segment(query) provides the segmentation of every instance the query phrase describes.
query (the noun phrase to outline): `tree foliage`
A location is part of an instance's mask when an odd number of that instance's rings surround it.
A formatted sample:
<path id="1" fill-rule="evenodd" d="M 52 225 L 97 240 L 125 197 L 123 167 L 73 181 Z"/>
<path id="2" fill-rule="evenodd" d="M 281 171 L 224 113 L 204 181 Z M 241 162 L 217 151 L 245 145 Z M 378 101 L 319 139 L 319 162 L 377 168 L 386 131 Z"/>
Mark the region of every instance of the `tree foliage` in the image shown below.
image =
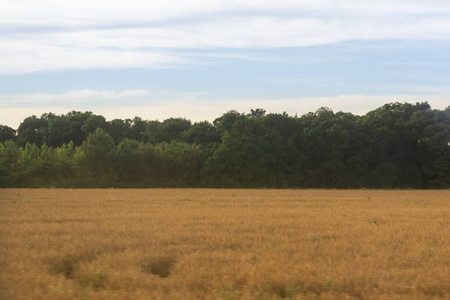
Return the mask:
<path id="1" fill-rule="evenodd" d="M 25 118 L 16 131 L 8 126 L 0 126 L 0 185 L 14 187 L 60 186 L 65 187 L 223 187 L 340 188 L 450 188 L 450 107 L 444 110 L 431 109 L 427 102 L 414 104 L 406 103 L 388 103 L 362 116 L 321 108 L 316 111 L 299 116 L 268 113 L 262 108 L 253 109 L 247 114 L 231 111 L 226 112 L 212 123 L 206 121 L 194 123 L 182 118 L 172 118 L 161 121 L 150 121 L 139 118 L 107 120 L 102 116 L 87 112 L 70 112 L 64 115 L 47 114 Z"/>
<path id="2" fill-rule="evenodd" d="M 2 125 L 0 125 L 0 142 L 4 142 L 8 140 L 12 140 L 12 141 L 16 140 L 16 130 L 8 126 Z"/>

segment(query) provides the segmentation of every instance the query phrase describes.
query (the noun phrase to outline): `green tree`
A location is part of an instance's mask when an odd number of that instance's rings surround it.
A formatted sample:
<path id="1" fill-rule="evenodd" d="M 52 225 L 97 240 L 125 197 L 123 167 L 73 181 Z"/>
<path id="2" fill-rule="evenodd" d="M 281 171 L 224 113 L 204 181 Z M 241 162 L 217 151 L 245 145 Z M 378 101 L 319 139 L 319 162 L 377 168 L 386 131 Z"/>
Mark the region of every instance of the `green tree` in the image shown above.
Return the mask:
<path id="1" fill-rule="evenodd" d="M 305 173 L 305 166 L 307 161 L 307 157 L 302 142 L 301 135 L 303 126 L 299 118 L 289 116 L 285 113 L 281 114 L 268 114 L 264 116 L 262 123 L 266 129 L 266 134 L 265 138 L 268 142 L 270 146 L 270 151 L 273 155 L 276 161 L 270 170 L 271 175 L 276 177 L 276 182 L 275 186 L 282 187 L 290 186 L 295 187 L 303 187 L 306 178 Z"/>
<path id="2" fill-rule="evenodd" d="M 40 149 L 34 144 L 27 142 L 24 148 L 20 148 L 18 149 L 20 156 L 18 163 L 19 163 L 19 167 L 20 181 L 23 186 L 31 185 L 35 185 L 36 178 L 38 174 L 37 173 L 40 156 Z"/>
<path id="3" fill-rule="evenodd" d="M 81 176 L 87 176 L 86 180 L 90 180 L 94 183 L 100 183 L 108 185 L 112 184 L 114 182 L 115 176 L 113 168 L 117 155 L 114 141 L 110 135 L 100 128 L 97 128 L 93 134 L 89 134 L 87 138 L 77 150 L 75 156 L 76 164 L 81 172 Z"/>
<path id="4" fill-rule="evenodd" d="M 57 159 L 58 178 L 64 181 L 62 184 L 68 184 L 74 181 L 75 172 L 74 171 L 74 160 L 75 148 L 73 142 L 69 142 L 69 143 L 61 145 L 61 146 L 55 149 L 55 152 Z"/>
<path id="5" fill-rule="evenodd" d="M 417 111 L 412 115 L 411 120 L 418 135 L 417 141 L 419 154 L 418 159 L 422 170 L 424 182 L 424 187 L 438 188 L 442 188 L 450 186 L 450 107 L 443 111 L 427 109 Z"/>
<path id="6" fill-rule="evenodd" d="M 203 170 L 204 182 L 210 186 L 241 187 L 263 187 L 267 185 L 270 174 L 270 169 L 275 166 L 276 159 L 271 151 L 269 142 L 264 138 L 266 134 L 266 130 L 261 124 L 261 120 L 256 118 L 247 118 L 235 122 L 229 130 L 223 134 L 221 144 L 213 154 L 206 162 Z"/>
<path id="7" fill-rule="evenodd" d="M 82 187 L 123 186 L 151 186 L 176 187 L 180 186 L 251 187 L 390 188 L 449 188 L 450 181 L 450 107 L 444 110 L 434 110 L 425 102 L 416 104 L 402 103 L 389 103 L 362 116 L 322 108 L 313 113 L 292 117 L 286 114 L 267 114 L 263 108 L 253 109 L 247 114 L 229 111 L 218 118 L 212 124 L 206 121 L 193 124 L 188 120 L 180 118 L 172 118 L 162 121 L 145 121 L 138 117 L 124 120 L 116 119 L 109 122 L 102 116 L 94 115 L 90 112 L 70 112 L 64 115 L 47 114 L 26 118 L 18 128 L 16 142 L 13 129 L 0 125 L 0 184 L 2 186 L 78 186 Z"/>
<path id="8" fill-rule="evenodd" d="M 220 143 L 220 135 L 216 128 L 212 124 L 207 121 L 202 121 L 204 122 L 199 122 L 194 124 L 188 129 L 183 132 L 181 136 L 181 139 L 186 142 L 192 144 L 197 144 L 201 145 L 205 147 L 212 143 Z"/>
<path id="9" fill-rule="evenodd" d="M 10 140 L 8 140 L 3 143 L 0 143 L 0 185 L 3 187 L 12 187 L 17 185 L 19 180 L 20 172 L 20 162 L 19 164 L 20 157 L 20 153 L 19 149 L 18 144 Z"/>
<path id="10" fill-rule="evenodd" d="M 17 131 L 18 135 L 18 139 L 23 146 L 28 142 L 35 144 L 39 146 L 44 143 L 48 135 L 48 120 L 40 118 L 34 115 L 33 116 L 25 118 L 23 122 L 19 126 Z"/>
<path id="11" fill-rule="evenodd" d="M 79 146 L 87 137 L 87 133 L 83 131 L 82 127 L 85 123 L 94 113 L 87 111 L 85 112 L 73 111 L 66 114 L 65 117 L 68 118 L 69 126 L 69 136 L 71 137 L 66 140 L 61 140 L 58 145 L 59 146 L 65 143 L 72 141 L 75 146 Z"/>
<path id="12" fill-rule="evenodd" d="M 104 117 L 99 115 L 90 115 L 86 120 L 81 127 L 81 129 L 86 136 L 91 133 L 94 133 L 97 128 L 100 128 L 104 130 L 104 131 L 108 131 L 109 128 L 108 123 Z"/>
<path id="13" fill-rule="evenodd" d="M 53 115 L 48 121 L 48 134 L 45 140 L 45 143 L 52 147 L 57 147 L 63 144 L 69 142 L 74 138 L 71 134 L 71 125 L 69 119 L 65 116 L 57 116 Z"/>
<path id="14" fill-rule="evenodd" d="M 392 187 L 410 187 L 421 188 L 423 185 L 423 179 L 420 160 L 421 153 L 418 141 L 420 140 L 420 130 L 412 119 L 415 112 L 430 110 L 430 106 L 426 102 L 413 104 L 405 103 L 392 103 L 383 105 L 383 106 L 368 113 L 358 121 L 362 129 L 370 136 L 371 142 L 371 148 L 375 156 L 375 161 L 371 169 L 378 172 L 382 178 L 392 178 Z M 397 178 L 392 174 L 398 174 Z M 381 184 L 384 185 L 385 179 Z"/>
<path id="15" fill-rule="evenodd" d="M 123 139 L 117 147 L 117 157 L 115 163 L 115 167 L 119 182 L 124 183 L 128 183 L 134 185 L 140 184 L 144 178 L 145 171 L 144 158 L 143 151 L 141 143 L 135 140 L 127 139 Z"/>
<path id="16" fill-rule="evenodd" d="M 227 131 L 230 131 L 235 123 L 240 120 L 244 120 L 246 118 L 244 114 L 242 114 L 235 110 L 231 110 L 229 111 L 213 121 L 214 126 L 215 126 L 221 135 Z"/>
<path id="17" fill-rule="evenodd" d="M 8 126 L 4 125 L 0 125 L 0 142 L 2 143 L 8 140 L 16 141 L 16 130 Z"/>
<path id="18" fill-rule="evenodd" d="M 183 133 L 191 127 L 191 122 L 188 120 L 181 118 L 170 118 L 163 121 L 160 126 L 162 135 L 161 140 L 158 142 L 169 142 L 180 139 Z"/>
<path id="19" fill-rule="evenodd" d="M 113 119 L 113 120 L 109 122 L 109 124 L 108 128 L 109 128 L 108 132 L 116 143 L 117 144 L 118 144 L 123 140 L 130 137 L 131 136 L 132 128 L 132 120 L 130 119 L 120 120 L 122 119 Z"/>
<path id="20" fill-rule="evenodd" d="M 130 135 L 131 134 L 129 138 L 132 139 L 143 142 L 144 140 L 145 142 L 145 135 L 147 127 L 148 122 L 139 117 L 135 117 L 132 121 L 131 131 Z"/>
<path id="21" fill-rule="evenodd" d="M 154 158 L 152 167 L 153 172 L 158 176 L 153 178 L 153 182 L 160 186 L 165 186 L 174 187 L 179 186 L 192 187 L 196 186 L 200 183 L 201 173 L 201 167 L 204 161 L 204 156 L 203 147 L 199 145 L 192 145 L 178 141 L 173 141 L 170 143 L 163 142 L 155 146 L 153 154 Z"/>
<path id="22" fill-rule="evenodd" d="M 49 186 L 53 185 L 60 179 L 59 175 L 58 164 L 58 158 L 54 148 L 49 147 L 44 143 L 41 147 L 36 171 L 38 177 L 36 181 L 38 182 L 38 186 Z"/>
<path id="23" fill-rule="evenodd" d="M 163 140 L 163 134 L 161 126 L 161 122 L 157 121 L 158 120 L 155 120 L 147 122 L 146 131 L 145 129 L 144 137 L 145 141 L 155 145 Z"/>
<path id="24" fill-rule="evenodd" d="M 340 112 L 336 113 L 327 108 L 321 108 L 314 113 L 307 114 L 301 117 L 303 125 L 302 142 L 303 146 L 306 151 L 308 159 L 307 172 L 308 181 L 307 186 L 324 187 L 337 187 L 340 183 L 340 176 L 342 171 L 345 167 L 346 152 L 349 148 L 349 143 L 350 137 L 347 128 L 347 121 L 352 122 L 353 115 Z"/>

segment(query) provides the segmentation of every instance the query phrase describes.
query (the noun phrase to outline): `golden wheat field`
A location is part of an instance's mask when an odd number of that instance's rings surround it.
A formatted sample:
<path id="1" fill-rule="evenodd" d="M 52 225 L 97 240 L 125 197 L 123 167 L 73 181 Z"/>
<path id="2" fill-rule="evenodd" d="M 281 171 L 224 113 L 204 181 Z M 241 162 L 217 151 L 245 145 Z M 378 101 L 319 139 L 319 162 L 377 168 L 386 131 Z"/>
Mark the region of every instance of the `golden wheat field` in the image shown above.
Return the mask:
<path id="1" fill-rule="evenodd" d="M 176 189 L 122 190 L 111 189 L 83 190 L 58 190 L 0 189 L 0 299 L 333 299 L 450 299 L 450 191 L 298 190 L 250 190 Z"/>

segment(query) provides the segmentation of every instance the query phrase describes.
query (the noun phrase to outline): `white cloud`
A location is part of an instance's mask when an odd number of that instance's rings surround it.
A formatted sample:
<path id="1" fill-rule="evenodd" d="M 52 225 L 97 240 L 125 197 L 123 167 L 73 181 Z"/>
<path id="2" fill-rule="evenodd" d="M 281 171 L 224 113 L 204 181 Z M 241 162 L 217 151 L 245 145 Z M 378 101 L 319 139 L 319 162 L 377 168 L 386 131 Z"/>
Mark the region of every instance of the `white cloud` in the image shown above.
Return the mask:
<path id="1" fill-rule="evenodd" d="M 58 114 L 64 114 L 72 110 L 89 111 L 105 116 L 109 120 L 116 118 L 124 119 L 139 116 L 145 119 L 152 120 L 156 119 L 161 120 L 172 117 L 182 117 L 197 121 L 207 120 L 212 121 L 227 111 L 234 110 L 247 113 L 252 108 L 265 108 L 268 112 L 279 113 L 286 112 L 291 115 L 296 114 L 300 115 L 315 111 L 321 107 L 328 107 L 336 111 L 343 111 L 361 115 L 386 103 L 395 102 L 408 102 L 412 103 L 426 101 L 435 109 L 445 109 L 450 101 L 450 95 L 446 94 L 413 95 L 405 94 L 377 95 L 342 95 L 330 97 L 310 97 L 271 99 L 267 100 L 237 99 L 216 100 L 207 98 L 207 94 L 203 92 L 191 92 L 185 93 L 165 91 L 134 90 L 117 92 L 113 91 L 97 91 L 85 90 L 61 94 L 36 94 L 15 96 L 11 95 L 0 95 L 0 119 L 2 124 L 17 128 L 22 120 L 28 116 L 51 112 Z M 100 105 L 107 100 L 108 106 Z"/>
<path id="2" fill-rule="evenodd" d="M 142 1 L 138 0 L 118 1 L 67 0 L 63 1 L 37 0 L 0 0 L 0 73 L 16 73 L 70 69 L 105 68 L 166 68 L 193 62 L 194 58 L 173 53 L 173 49 L 199 48 L 297 47 L 319 45 L 350 40 L 419 39 L 423 40 L 450 39 L 450 2 L 441 0 L 424 1 L 414 0 L 394 0 L 366 1 L 352 0 L 264 1 L 246 0 L 242 1 L 206 0 L 183 1 L 179 0 Z"/>
<path id="3" fill-rule="evenodd" d="M 50 43 L 46 44 L 41 44 L 31 41 L 13 41 L 5 42 L 0 40 L 0 73 L 23 73 L 39 71 L 53 71 L 65 69 L 101 69 L 124 68 L 147 68 L 152 69 L 165 68 L 176 65 L 179 66 L 185 63 L 182 58 L 160 52 L 149 52 L 126 50 L 114 50 L 102 48 L 81 48 L 74 46 L 68 46 L 60 44 L 56 45 Z"/>
<path id="4" fill-rule="evenodd" d="M 60 106 L 72 110 L 71 106 L 89 107 L 94 108 L 101 107 L 107 104 L 111 106 L 117 106 L 128 105 L 132 106 L 145 104 L 146 105 L 151 103 L 172 100 L 178 101 L 183 100 L 198 99 L 207 94 L 206 92 L 179 92 L 159 90 L 132 90 L 118 91 L 79 90 L 57 94 L 53 93 L 39 93 L 24 95 L 25 94 L 14 95 L 0 94 L 0 108 L 8 109 L 14 107 L 38 107 L 43 105 L 56 107 Z"/>
<path id="5" fill-rule="evenodd" d="M 131 0 L 123 1 L 95 0 L 67 0 L 63 1 L 43 0 L 0 0 L 0 24 L 10 25 L 82 26 L 104 24 L 130 23 L 169 20 L 179 18 L 188 18 L 211 14 L 217 14 L 241 12 L 276 13 L 293 13 L 297 12 L 318 15 L 333 15 L 337 18 L 342 16 L 349 17 L 364 18 L 382 15 L 387 16 L 415 14 L 446 13 L 450 12 L 450 4 L 445 0 L 431 0 L 427 1 L 419 0 L 384 0 L 372 1 L 350 0 L 287 0 L 281 1 L 259 0 L 241 0 L 237 1 L 219 0 L 194 0 L 190 1 L 178 0 L 155 0 L 151 1 Z"/>

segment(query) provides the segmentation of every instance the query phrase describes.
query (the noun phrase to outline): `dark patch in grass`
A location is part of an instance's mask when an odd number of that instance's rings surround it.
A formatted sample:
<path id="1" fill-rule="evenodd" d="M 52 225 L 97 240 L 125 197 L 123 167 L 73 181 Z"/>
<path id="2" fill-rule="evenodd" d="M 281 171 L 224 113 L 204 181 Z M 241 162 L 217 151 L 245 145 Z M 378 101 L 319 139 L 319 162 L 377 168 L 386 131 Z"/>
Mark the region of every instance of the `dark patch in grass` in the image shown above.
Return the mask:
<path id="1" fill-rule="evenodd" d="M 284 298 L 293 299 L 298 293 L 299 295 L 299 291 L 291 287 L 290 287 L 284 283 L 278 282 L 272 282 L 270 285 L 270 293 L 277 295 L 280 298 Z"/>
<path id="2" fill-rule="evenodd" d="M 141 265 L 141 269 L 144 273 L 149 274 L 156 275 L 163 278 L 168 277 L 170 274 L 173 266 L 176 260 L 172 257 L 159 257 L 157 258 L 149 259 L 142 261 Z"/>
<path id="3" fill-rule="evenodd" d="M 76 264 L 78 264 L 79 260 L 77 257 L 73 256 L 72 257 L 68 256 L 70 257 L 59 258 L 61 259 L 56 259 L 49 263 L 50 265 L 50 269 L 51 273 L 56 274 L 60 274 L 64 275 L 67 279 L 73 279 L 73 276 Z"/>
<path id="4" fill-rule="evenodd" d="M 50 260 L 48 260 L 48 264 L 50 268 L 50 272 L 53 274 L 60 274 L 64 275 L 68 279 L 74 279 L 74 274 L 77 267 L 80 262 L 88 262 L 92 260 L 98 253 L 85 253 L 83 254 L 73 254 L 67 255 L 60 257 L 56 257 Z"/>
<path id="5" fill-rule="evenodd" d="M 90 286 L 96 290 L 104 289 L 106 285 L 107 278 L 107 274 L 102 270 L 98 270 L 98 271 L 93 272 L 90 274 L 78 274 L 76 280 L 80 286 L 80 287 L 85 288 Z"/>

